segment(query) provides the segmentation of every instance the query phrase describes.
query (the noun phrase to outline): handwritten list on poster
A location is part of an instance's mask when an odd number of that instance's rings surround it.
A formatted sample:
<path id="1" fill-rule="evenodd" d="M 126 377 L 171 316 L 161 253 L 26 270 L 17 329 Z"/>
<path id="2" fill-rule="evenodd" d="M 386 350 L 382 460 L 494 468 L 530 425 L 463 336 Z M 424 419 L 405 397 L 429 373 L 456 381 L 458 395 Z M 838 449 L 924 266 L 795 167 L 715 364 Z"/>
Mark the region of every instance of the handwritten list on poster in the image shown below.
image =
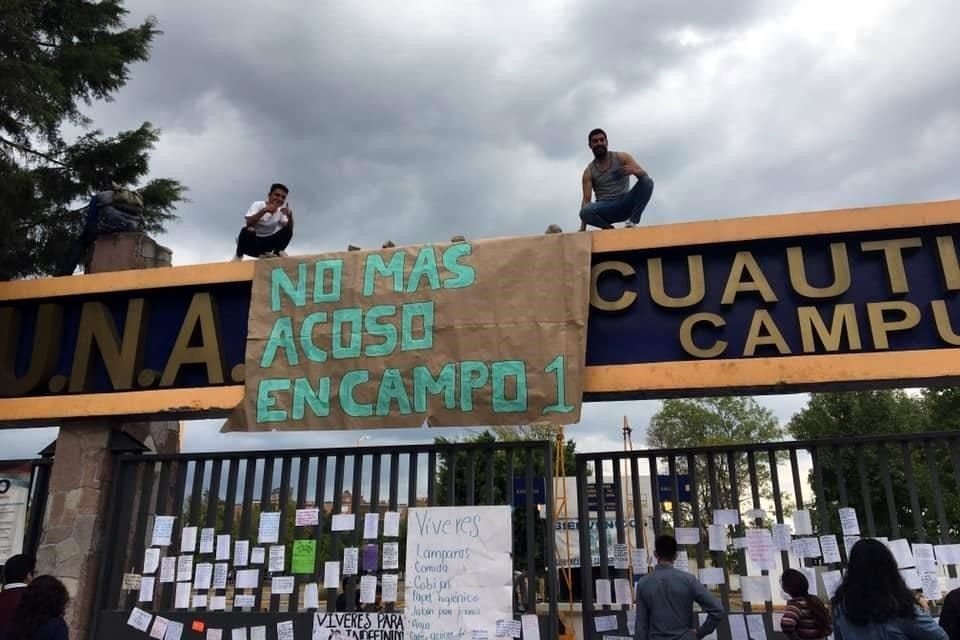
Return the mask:
<path id="1" fill-rule="evenodd" d="M 414 508 L 409 510 L 405 585 L 406 615 L 405 634 L 412 640 L 427 640 L 438 637 L 472 637 L 478 632 L 485 632 L 490 639 L 496 636 L 496 621 L 512 619 L 511 515 L 509 506 L 482 506 L 478 507 L 442 507 Z"/>

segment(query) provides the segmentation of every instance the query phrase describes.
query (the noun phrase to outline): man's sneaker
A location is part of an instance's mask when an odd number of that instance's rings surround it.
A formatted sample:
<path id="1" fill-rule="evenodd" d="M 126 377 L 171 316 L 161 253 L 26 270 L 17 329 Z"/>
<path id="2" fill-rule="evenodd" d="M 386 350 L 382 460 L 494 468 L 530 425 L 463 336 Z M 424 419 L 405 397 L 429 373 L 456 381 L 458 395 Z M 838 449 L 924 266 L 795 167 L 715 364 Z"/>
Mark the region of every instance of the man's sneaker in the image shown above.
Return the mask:
<path id="1" fill-rule="evenodd" d="M 626 220 L 624 228 L 635 228 L 638 224 L 630 220 Z"/>
<path id="2" fill-rule="evenodd" d="M 279 251 L 275 252 L 278 257 L 287 257 L 288 255 L 286 252 L 281 250 L 282 251 Z"/>
<path id="3" fill-rule="evenodd" d="M 234 255 L 232 259 L 231 258 L 231 262 L 238 262 L 242 261 L 243 257 L 242 256 Z"/>

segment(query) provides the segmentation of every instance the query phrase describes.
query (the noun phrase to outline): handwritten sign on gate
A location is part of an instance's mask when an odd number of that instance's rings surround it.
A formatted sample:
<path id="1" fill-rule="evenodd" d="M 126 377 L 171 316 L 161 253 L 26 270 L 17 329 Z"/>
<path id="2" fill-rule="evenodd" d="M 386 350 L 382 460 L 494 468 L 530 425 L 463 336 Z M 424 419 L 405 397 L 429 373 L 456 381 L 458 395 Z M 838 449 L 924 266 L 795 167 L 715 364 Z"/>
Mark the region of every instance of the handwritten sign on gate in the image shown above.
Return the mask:
<path id="1" fill-rule="evenodd" d="M 419 246 L 258 261 L 254 275 L 249 316 L 245 376 L 246 393 L 242 414 L 231 419 L 224 430 L 322 429 L 420 426 L 426 420 L 435 425 L 518 424 L 532 421 L 577 422 L 580 414 L 588 305 L 591 242 L 588 234 L 558 234 L 545 236 Z"/>
<path id="2" fill-rule="evenodd" d="M 403 615 L 399 613 L 340 612 L 334 613 L 314 613 L 314 619 L 311 640 L 404 640 L 404 624 Z"/>
<path id="3" fill-rule="evenodd" d="M 494 639 L 498 620 L 513 620 L 512 603 L 512 545 L 511 506 L 482 506 L 478 507 L 434 507 L 409 509 L 408 522 L 405 585 L 405 629 L 408 640 L 432 640 L 436 638 L 469 638 L 486 633 L 486 637 Z"/>

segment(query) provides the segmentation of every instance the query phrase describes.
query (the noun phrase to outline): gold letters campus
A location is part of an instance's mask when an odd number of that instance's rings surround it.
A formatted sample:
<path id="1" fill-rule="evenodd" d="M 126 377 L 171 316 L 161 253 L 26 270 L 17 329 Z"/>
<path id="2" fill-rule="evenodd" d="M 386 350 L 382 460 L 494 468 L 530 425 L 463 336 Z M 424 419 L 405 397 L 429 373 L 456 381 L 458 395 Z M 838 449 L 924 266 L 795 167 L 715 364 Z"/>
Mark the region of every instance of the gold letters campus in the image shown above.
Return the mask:
<path id="1" fill-rule="evenodd" d="M 755 355 L 758 347 L 770 346 L 780 354 L 838 352 L 844 344 L 851 351 L 865 350 L 860 321 L 865 317 L 871 343 L 865 349 L 884 350 L 890 348 L 889 337 L 893 332 L 906 331 L 932 321 L 940 340 L 947 345 L 960 346 L 960 339 L 948 314 L 946 294 L 960 290 L 960 265 L 953 236 L 944 235 L 935 237 L 935 247 L 925 246 L 920 236 L 872 241 L 834 242 L 829 245 L 832 281 L 822 286 L 812 285 L 807 276 L 807 263 L 802 246 L 789 246 L 785 251 L 790 291 L 777 291 L 752 251 L 736 251 L 726 275 L 720 300 L 721 307 L 729 308 L 744 296 L 771 305 L 798 296 L 817 305 L 796 306 L 794 318 L 801 340 L 801 345 L 790 345 L 768 309 L 755 308 L 744 340 L 742 353 L 730 353 L 731 336 L 724 336 L 725 319 L 722 310 L 694 312 L 685 317 L 680 325 L 678 338 L 683 350 L 693 358 L 748 357 Z M 654 305 L 667 309 L 691 309 L 702 303 L 708 294 L 702 254 L 688 254 L 686 258 L 686 294 L 677 296 L 666 293 L 663 259 L 654 256 L 645 260 L 650 299 Z M 624 261 L 602 261 L 592 268 L 591 306 L 605 312 L 624 311 L 637 302 L 638 293 L 629 287 L 637 271 Z M 852 270 L 872 259 L 882 260 L 890 298 L 858 304 L 850 303 L 824 304 L 844 297 L 854 285 Z M 942 289 L 944 295 L 922 306 L 900 298 L 920 283 L 912 282 L 904 258 L 914 251 L 934 252 L 939 269 L 940 283 L 921 283 L 925 291 Z M 614 298 L 603 298 L 598 289 L 598 280 L 611 277 L 622 278 L 623 290 Z M 695 330 L 700 338 L 694 341 Z"/>

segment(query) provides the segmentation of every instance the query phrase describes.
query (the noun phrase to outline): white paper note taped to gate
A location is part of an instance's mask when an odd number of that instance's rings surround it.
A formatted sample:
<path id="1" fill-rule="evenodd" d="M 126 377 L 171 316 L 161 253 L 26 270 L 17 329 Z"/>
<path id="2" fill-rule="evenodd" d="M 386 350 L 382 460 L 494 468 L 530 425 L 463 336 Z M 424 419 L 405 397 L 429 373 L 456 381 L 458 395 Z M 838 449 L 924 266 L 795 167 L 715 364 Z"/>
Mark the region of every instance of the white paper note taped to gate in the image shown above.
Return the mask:
<path id="1" fill-rule="evenodd" d="M 259 587 L 259 569 L 246 569 L 236 571 L 236 585 L 237 589 L 255 588 Z"/>
<path id="2" fill-rule="evenodd" d="M 728 526 L 735 526 L 739 524 L 740 520 L 740 515 L 738 510 L 734 509 L 719 509 L 713 511 L 713 523 Z"/>
<path id="3" fill-rule="evenodd" d="M 331 530 L 334 531 L 353 531 L 355 528 L 355 514 L 349 513 L 333 514 Z"/>
<path id="4" fill-rule="evenodd" d="M 792 535 L 790 525 L 785 523 L 775 523 L 773 526 L 772 535 L 775 549 L 779 551 L 788 551 L 791 549 Z"/>
<path id="5" fill-rule="evenodd" d="M 602 578 L 596 580 L 596 594 L 595 603 L 598 605 L 612 605 L 611 590 L 611 585 L 609 579 Z"/>
<path id="6" fill-rule="evenodd" d="M 625 543 L 614 543 L 612 546 L 611 552 L 613 564 L 615 569 L 627 569 L 629 565 L 629 556 L 628 545 Z"/>
<path id="7" fill-rule="evenodd" d="M 772 600 L 772 591 L 769 576 L 741 576 L 740 580 L 742 600 L 753 603 L 762 603 Z"/>
<path id="8" fill-rule="evenodd" d="M 793 513 L 793 531 L 795 535 L 801 536 L 813 534 L 811 515 L 809 510 L 804 509 L 802 510 L 798 510 Z"/>
<path id="9" fill-rule="evenodd" d="M 912 549 L 917 571 L 935 571 L 937 570 L 933 547 L 933 544 L 915 543 Z"/>
<path id="10" fill-rule="evenodd" d="M 231 536 L 228 534 L 224 534 L 216 536 L 216 551 L 215 560 L 230 560 L 230 554 Z"/>
<path id="11" fill-rule="evenodd" d="M 272 578 L 271 593 L 279 595 L 288 595 L 293 593 L 295 580 L 293 576 L 276 576 Z"/>
<path id="12" fill-rule="evenodd" d="M 379 535 L 379 512 L 372 512 L 364 515 L 364 522 L 363 539 L 376 539 Z"/>
<path id="13" fill-rule="evenodd" d="M 748 551 L 750 560 L 756 564 L 758 568 L 771 570 L 776 568 L 776 563 L 773 551 L 773 543 L 770 531 L 766 529 L 748 529 L 747 532 Z"/>
<path id="14" fill-rule="evenodd" d="M 160 583 L 171 583 L 175 581 L 176 563 L 178 558 L 171 556 L 169 557 L 165 557 L 161 560 L 160 577 Z"/>
<path id="15" fill-rule="evenodd" d="M 143 574 L 151 574 L 155 573 L 159 566 L 160 556 L 160 549 L 156 548 L 147 548 L 144 554 Z"/>
<path id="16" fill-rule="evenodd" d="M 234 609 L 241 608 L 251 608 L 255 606 L 255 596 L 251 594 L 250 595 L 244 594 L 238 594 L 234 596 L 234 603 L 233 605 Z"/>
<path id="17" fill-rule="evenodd" d="M 728 619 L 732 640 L 750 640 L 748 635 L 744 617 L 742 613 L 730 614 L 728 615 Z"/>
<path id="18" fill-rule="evenodd" d="M 175 603 L 174 608 L 179 609 L 184 608 L 189 608 L 190 604 L 191 587 L 191 583 L 187 582 L 181 582 L 176 584 Z"/>
<path id="19" fill-rule="evenodd" d="M 138 597 L 138 602 L 153 602 L 154 596 L 155 578 L 144 576 L 141 581 Z"/>
<path id="20" fill-rule="evenodd" d="M 279 538 L 280 512 L 265 512 L 260 514 L 260 518 L 258 536 L 258 544 L 271 543 L 277 543 Z"/>
<path id="21" fill-rule="evenodd" d="M 214 553 L 214 544 L 215 528 L 202 528 L 200 534 L 199 554 Z"/>
<path id="22" fill-rule="evenodd" d="M 399 512 L 393 511 L 389 511 L 384 514 L 383 536 L 388 537 L 399 537 L 399 532 L 400 516 Z"/>
<path id="23" fill-rule="evenodd" d="M 920 574 L 916 568 L 909 568 L 905 569 L 901 569 L 900 573 L 909 589 L 922 589 L 922 583 Z"/>
<path id="24" fill-rule="evenodd" d="M 247 566 L 249 559 L 249 540 L 237 540 L 234 544 L 234 566 L 240 567 Z"/>
<path id="25" fill-rule="evenodd" d="M 722 567 L 705 567 L 700 569 L 700 582 L 705 585 L 719 585 L 725 583 L 724 571 Z"/>
<path id="26" fill-rule="evenodd" d="M 149 637 L 153 638 L 156 640 L 163 640 L 167 630 L 168 624 L 168 620 L 160 616 L 156 616 L 149 632 Z"/>
<path id="27" fill-rule="evenodd" d="M 381 597 L 383 602 L 396 602 L 398 595 L 398 575 L 394 574 L 385 574 L 381 576 L 382 592 Z"/>
<path id="28" fill-rule="evenodd" d="M 129 616 L 127 622 L 128 625 L 142 632 L 147 632 L 153 617 L 152 614 L 138 608 L 134 607 Z"/>
<path id="29" fill-rule="evenodd" d="M 540 640 L 540 632 L 538 616 L 534 614 L 525 614 L 521 616 L 522 636 L 524 640 Z"/>
<path id="30" fill-rule="evenodd" d="M 842 580 L 841 572 L 837 570 L 833 570 L 831 571 L 825 571 L 820 574 L 828 598 L 832 598 L 834 595 Z"/>
<path id="31" fill-rule="evenodd" d="M 675 529 L 676 538 L 677 544 L 690 545 L 694 545 L 700 543 L 700 533 L 698 528 L 694 527 L 679 527 Z"/>
<path id="32" fill-rule="evenodd" d="M 898 564 L 898 568 L 902 569 L 916 566 L 915 561 L 908 540 L 904 539 L 896 539 L 887 541 L 887 546 L 896 559 Z"/>
<path id="33" fill-rule="evenodd" d="M 155 517 L 151 546 L 167 546 L 171 544 L 171 540 L 173 527 L 176 516 L 169 516 L 159 515 Z"/>
<path id="34" fill-rule="evenodd" d="M 845 535 L 860 535 L 860 529 L 857 516 L 855 509 L 847 507 L 838 509 L 840 518 L 842 533 Z"/>
<path id="35" fill-rule="evenodd" d="M 301 509 L 297 509 L 295 513 L 295 526 L 316 526 L 319 522 L 319 508 L 303 508 Z"/>
<path id="36" fill-rule="evenodd" d="M 521 622 L 516 620 L 508 619 L 501 619 L 496 621 L 495 633 L 497 637 L 520 637 L 522 632 Z"/>
<path id="37" fill-rule="evenodd" d="M 708 526 L 708 532 L 709 550 L 714 551 L 726 551 L 729 541 L 727 530 L 727 525 L 721 524 L 712 524 Z"/>
<path id="38" fill-rule="evenodd" d="M 832 534 L 819 536 L 820 545 L 822 552 L 822 556 L 825 563 L 839 563 L 842 561 L 836 535 Z"/>
<path id="39" fill-rule="evenodd" d="M 763 614 L 750 614 L 746 616 L 746 622 L 751 640 L 766 640 L 767 637 Z"/>
<path id="40" fill-rule="evenodd" d="M 180 549 L 181 553 L 193 553 L 196 551 L 197 541 L 197 526 L 190 526 L 188 527 L 183 527 L 181 534 L 181 542 Z"/>

